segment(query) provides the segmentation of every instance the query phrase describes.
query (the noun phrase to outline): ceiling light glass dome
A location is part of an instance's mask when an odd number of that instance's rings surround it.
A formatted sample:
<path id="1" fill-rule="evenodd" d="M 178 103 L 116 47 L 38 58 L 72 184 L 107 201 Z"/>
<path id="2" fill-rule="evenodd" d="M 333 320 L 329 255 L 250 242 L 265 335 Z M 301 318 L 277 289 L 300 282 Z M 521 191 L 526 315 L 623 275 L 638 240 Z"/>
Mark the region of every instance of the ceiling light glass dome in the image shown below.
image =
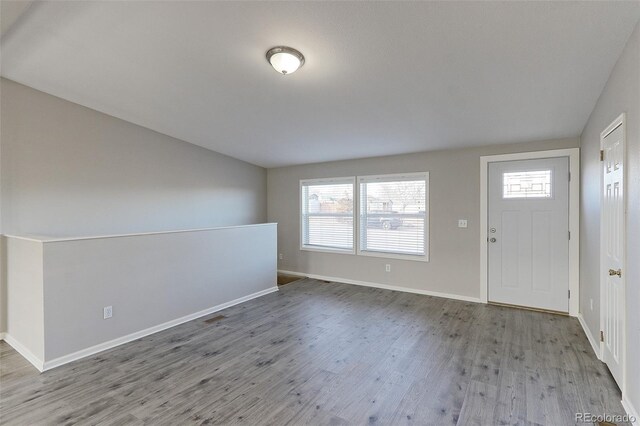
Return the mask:
<path id="1" fill-rule="evenodd" d="M 284 46 L 278 46 L 267 51 L 266 57 L 269 62 L 276 71 L 284 75 L 293 73 L 303 65 L 305 61 L 304 57 L 298 50 Z"/>

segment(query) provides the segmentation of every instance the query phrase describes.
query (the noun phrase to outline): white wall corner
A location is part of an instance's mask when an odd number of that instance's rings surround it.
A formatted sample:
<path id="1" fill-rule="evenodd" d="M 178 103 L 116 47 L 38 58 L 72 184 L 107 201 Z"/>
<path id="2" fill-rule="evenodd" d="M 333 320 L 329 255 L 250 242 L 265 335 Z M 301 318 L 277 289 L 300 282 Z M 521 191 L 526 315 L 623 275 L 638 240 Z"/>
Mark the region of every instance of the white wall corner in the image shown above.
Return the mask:
<path id="1" fill-rule="evenodd" d="M 7 333 L 2 333 L 2 339 L 6 342 L 22 356 L 28 361 L 40 372 L 44 372 L 44 364 L 43 360 L 41 360 L 22 344 Z"/>

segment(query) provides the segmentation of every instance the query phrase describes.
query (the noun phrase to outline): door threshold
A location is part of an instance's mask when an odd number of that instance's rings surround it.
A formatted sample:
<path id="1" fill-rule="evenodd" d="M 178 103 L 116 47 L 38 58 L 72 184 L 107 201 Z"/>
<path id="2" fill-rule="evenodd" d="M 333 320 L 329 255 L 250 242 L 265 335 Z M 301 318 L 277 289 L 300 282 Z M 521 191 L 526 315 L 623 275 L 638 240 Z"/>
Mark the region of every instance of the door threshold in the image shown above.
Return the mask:
<path id="1" fill-rule="evenodd" d="M 492 305 L 503 307 L 532 311 L 537 312 L 546 313 L 565 316 L 569 316 L 568 312 L 557 311 L 553 310 L 538 308 L 526 306 L 516 305 L 498 302 L 488 301 L 487 304 Z"/>

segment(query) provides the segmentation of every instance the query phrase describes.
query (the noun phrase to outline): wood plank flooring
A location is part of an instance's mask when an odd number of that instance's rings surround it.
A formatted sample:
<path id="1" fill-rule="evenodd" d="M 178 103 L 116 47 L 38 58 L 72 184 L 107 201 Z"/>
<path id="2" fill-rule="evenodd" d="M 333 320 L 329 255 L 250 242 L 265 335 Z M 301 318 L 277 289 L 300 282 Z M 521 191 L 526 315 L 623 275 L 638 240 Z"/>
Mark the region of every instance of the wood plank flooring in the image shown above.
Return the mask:
<path id="1" fill-rule="evenodd" d="M 184 424 L 309 425 L 388 424 L 399 425 L 575 425 L 575 412 L 624 414 L 620 393 L 604 365 L 596 358 L 580 326 L 575 318 L 307 279 L 280 288 L 279 292 L 213 314 L 227 317 L 209 324 L 202 318 L 76 362 L 39 374 L 5 343 L 0 341 L 0 423 L 6 425 L 73 424 L 127 425 L 175 425 Z"/>

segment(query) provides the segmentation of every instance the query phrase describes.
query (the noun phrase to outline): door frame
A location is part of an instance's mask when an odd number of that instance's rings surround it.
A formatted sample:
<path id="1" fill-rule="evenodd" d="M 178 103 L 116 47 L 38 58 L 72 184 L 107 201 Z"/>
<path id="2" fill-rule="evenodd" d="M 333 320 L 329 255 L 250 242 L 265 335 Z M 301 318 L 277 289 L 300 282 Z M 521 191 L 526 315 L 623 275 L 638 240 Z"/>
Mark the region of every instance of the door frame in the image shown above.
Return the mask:
<path id="1" fill-rule="evenodd" d="M 488 169 L 489 163 L 520 160 L 526 160 L 565 157 L 569 157 L 569 171 L 571 178 L 569 184 L 569 230 L 570 234 L 569 247 L 569 289 L 570 293 L 569 304 L 569 316 L 577 316 L 579 311 L 579 237 L 580 169 L 580 148 L 575 148 L 483 156 L 480 157 L 480 289 L 480 298 L 483 303 L 488 303 Z"/>
<path id="2" fill-rule="evenodd" d="M 626 241 L 627 219 L 627 205 L 628 197 L 626 193 L 627 179 L 627 158 L 626 113 L 622 113 L 608 125 L 606 129 L 601 132 L 600 137 L 600 150 L 604 150 L 604 139 L 619 126 L 622 126 L 623 150 L 623 195 L 624 197 L 622 229 L 624 254 L 622 260 L 622 268 L 623 274 L 626 272 L 627 256 Z M 598 163 L 599 167 L 600 189 L 600 224 L 599 257 L 600 275 L 599 280 L 600 287 L 599 291 L 600 300 L 599 305 L 600 309 L 600 330 L 604 330 L 605 319 L 603 305 L 606 279 L 605 272 L 609 270 L 605 268 L 605 253 L 602 243 L 604 239 L 604 217 L 603 213 L 604 205 L 604 179 L 603 166 L 602 161 Z M 622 340 L 622 383 L 619 384 L 623 397 L 626 395 L 626 380 L 627 374 L 626 370 L 627 360 L 626 346 L 627 336 L 626 303 L 623 303 L 622 308 L 623 325 Z M 600 360 L 604 360 L 604 343 L 601 339 L 599 348 L 600 350 L 598 356 Z M 626 286 L 627 282 L 625 274 L 623 275 L 623 300 L 626 298 Z"/>

